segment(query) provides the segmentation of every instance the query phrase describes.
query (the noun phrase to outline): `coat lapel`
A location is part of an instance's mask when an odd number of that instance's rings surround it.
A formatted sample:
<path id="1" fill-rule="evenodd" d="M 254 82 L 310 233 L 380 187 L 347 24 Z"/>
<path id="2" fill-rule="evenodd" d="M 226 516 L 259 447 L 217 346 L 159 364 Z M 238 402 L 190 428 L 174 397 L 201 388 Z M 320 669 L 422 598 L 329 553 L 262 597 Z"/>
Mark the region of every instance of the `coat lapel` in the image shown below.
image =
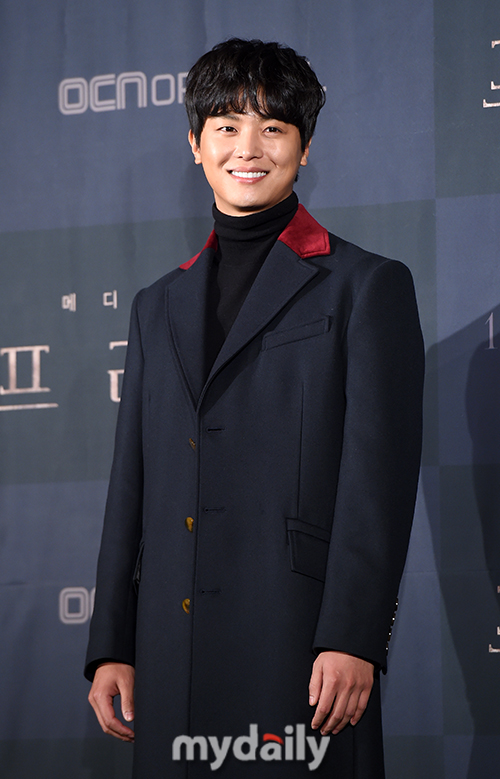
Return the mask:
<path id="1" fill-rule="evenodd" d="M 211 234 L 203 251 L 181 267 L 186 272 L 166 289 L 166 313 L 173 344 L 194 408 L 199 409 L 208 386 L 213 379 L 234 356 L 268 324 L 319 271 L 317 266 L 307 261 L 307 257 L 330 254 L 330 245 L 327 231 L 322 227 L 299 205 L 298 211 L 271 250 L 249 292 L 207 378 L 205 372 L 205 324 L 207 320 L 207 310 L 208 288 L 214 252 L 217 244 L 215 233 Z"/>
<path id="2" fill-rule="evenodd" d="M 200 405 L 207 387 L 218 372 L 283 309 L 296 294 L 319 272 L 318 268 L 300 257 L 281 241 L 277 241 L 263 264 L 211 369 L 205 386 L 198 403 Z"/>
<path id="3" fill-rule="evenodd" d="M 214 253 L 210 239 L 205 248 L 197 257 L 193 267 L 186 263 L 190 270 L 186 272 L 166 288 L 166 316 L 174 350 L 178 359 L 183 377 L 195 409 L 206 379 L 205 366 L 205 327 L 208 286 Z"/>

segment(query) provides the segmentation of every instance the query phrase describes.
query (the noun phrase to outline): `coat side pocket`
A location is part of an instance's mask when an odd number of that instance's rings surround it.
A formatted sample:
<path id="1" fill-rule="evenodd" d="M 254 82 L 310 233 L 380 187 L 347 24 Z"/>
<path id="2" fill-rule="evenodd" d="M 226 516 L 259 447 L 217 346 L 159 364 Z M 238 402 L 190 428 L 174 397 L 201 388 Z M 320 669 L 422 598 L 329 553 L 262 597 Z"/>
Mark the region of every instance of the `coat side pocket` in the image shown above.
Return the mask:
<path id="1" fill-rule="evenodd" d="M 329 546 L 330 533 L 326 530 L 297 519 L 287 518 L 286 523 L 290 557 L 291 570 L 323 582 L 325 579 Z"/>
<path id="2" fill-rule="evenodd" d="M 139 546 L 139 550 L 134 570 L 133 579 L 133 585 L 137 595 L 141 578 L 141 570 L 142 562 L 144 547 L 144 542 L 142 539 Z"/>

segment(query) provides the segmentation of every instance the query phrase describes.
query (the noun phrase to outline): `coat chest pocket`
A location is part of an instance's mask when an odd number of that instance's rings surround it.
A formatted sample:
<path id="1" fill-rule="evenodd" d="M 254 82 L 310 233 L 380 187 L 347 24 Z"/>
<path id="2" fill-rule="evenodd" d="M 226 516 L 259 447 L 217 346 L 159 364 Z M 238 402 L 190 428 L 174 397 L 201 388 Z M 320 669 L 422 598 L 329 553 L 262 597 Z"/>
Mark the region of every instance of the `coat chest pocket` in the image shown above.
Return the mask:
<path id="1" fill-rule="evenodd" d="M 329 546 L 330 533 L 326 530 L 297 519 L 287 518 L 286 523 L 290 557 L 291 570 L 324 582 L 326 571 Z"/>
<path id="2" fill-rule="evenodd" d="M 329 329 L 330 325 L 330 319 L 327 315 L 320 319 L 306 324 L 287 329 L 267 333 L 263 338 L 262 351 L 289 343 L 306 339 L 326 333 Z"/>

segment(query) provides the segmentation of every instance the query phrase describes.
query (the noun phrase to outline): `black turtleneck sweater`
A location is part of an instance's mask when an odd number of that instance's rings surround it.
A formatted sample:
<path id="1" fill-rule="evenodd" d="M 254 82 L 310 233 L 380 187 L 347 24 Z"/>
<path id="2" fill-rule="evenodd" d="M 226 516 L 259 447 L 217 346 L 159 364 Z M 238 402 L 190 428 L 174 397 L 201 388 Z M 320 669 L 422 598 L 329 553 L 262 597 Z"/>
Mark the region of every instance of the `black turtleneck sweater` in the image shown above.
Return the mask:
<path id="1" fill-rule="evenodd" d="M 266 258 L 275 242 L 297 211 L 299 198 L 293 192 L 289 197 L 271 208 L 261 212 L 241 217 L 227 216 L 213 206 L 214 227 L 218 240 L 218 245 L 211 271 L 207 311 L 207 330 L 206 343 L 207 375 L 242 306 L 245 299 Z"/>

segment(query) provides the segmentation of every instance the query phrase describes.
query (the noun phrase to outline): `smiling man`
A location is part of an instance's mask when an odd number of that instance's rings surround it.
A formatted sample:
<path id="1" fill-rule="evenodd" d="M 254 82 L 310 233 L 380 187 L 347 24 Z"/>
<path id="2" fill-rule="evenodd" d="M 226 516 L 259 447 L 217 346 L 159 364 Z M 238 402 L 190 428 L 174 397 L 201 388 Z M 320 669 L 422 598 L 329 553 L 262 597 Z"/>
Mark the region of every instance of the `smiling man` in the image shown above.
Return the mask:
<path id="1" fill-rule="evenodd" d="M 326 232 L 299 203 L 292 189 L 301 165 L 306 167 L 317 116 L 324 102 L 324 91 L 307 61 L 292 50 L 274 43 L 231 39 L 201 57 L 188 74 L 186 97 L 191 150 L 214 192 L 214 229 L 201 253 L 138 294 L 134 302 L 115 449 L 99 563 L 96 601 L 85 673 L 93 682 L 90 699 L 104 732 L 135 743 L 134 777 L 140 779 L 208 777 L 213 769 L 228 779 L 315 776 L 333 779 L 381 779 L 384 775 L 379 687 L 412 520 L 420 456 L 423 349 L 411 276 L 405 265 L 366 252 Z M 135 721 L 135 732 L 113 713 L 112 699 L 120 693 L 124 721 Z"/>
<path id="2" fill-rule="evenodd" d="M 242 113 L 229 113 L 225 115 L 208 117 L 198 140 L 190 129 L 189 138 L 196 163 L 203 165 L 205 175 L 214 192 L 216 207 L 224 214 L 236 216 L 269 209 L 291 195 L 299 167 L 306 165 L 309 152 L 310 138 L 303 150 L 298 128 L 291 124 L 257 113 L 249 105 L 241 106 Z"/>

